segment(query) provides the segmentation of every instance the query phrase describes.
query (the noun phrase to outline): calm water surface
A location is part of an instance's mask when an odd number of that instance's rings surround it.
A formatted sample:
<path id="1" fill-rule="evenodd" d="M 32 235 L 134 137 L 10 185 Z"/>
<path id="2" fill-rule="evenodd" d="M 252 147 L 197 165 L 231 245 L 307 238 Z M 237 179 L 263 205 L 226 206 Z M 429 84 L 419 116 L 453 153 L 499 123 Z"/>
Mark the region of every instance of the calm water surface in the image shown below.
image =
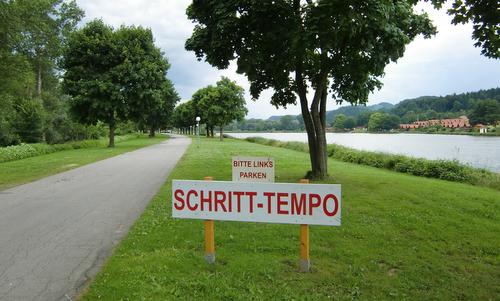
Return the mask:
<path id="1" fill-rule="evenodd" d="M 410 134 L 379 134 L 357 133 L 326 133 L 328 143 L 334 143 L 362 150 L 385 152 L 429 159 L 438 159 L 457 160 L 463 163 L 476 167 L 484 168 L 496 172 L 500 172 L 500 137 L 485 137 L 458 135 Z M 285 141 L 292 141 L 307 142 L 307 137 L 306 133 L 230 133 L 229 135 L 239 138 L 254 137 L 260 137 Z"/>

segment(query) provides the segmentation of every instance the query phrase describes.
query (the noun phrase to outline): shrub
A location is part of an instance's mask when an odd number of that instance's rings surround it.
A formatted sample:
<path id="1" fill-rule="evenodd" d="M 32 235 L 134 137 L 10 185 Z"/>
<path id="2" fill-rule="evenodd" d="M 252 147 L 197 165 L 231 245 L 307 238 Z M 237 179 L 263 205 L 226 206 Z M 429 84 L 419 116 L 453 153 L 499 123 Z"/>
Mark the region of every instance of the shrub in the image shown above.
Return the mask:
<path id="1" fill-rule="evenodd" d="M 51 144 L 53 145 L 39 143 L 35 144 L 22 144 L 13 146 L 9 146 L 0 148 L 0 163 L 22 159 L 35 156 L 47 154 L 65 150 L 87 148 L 105 146 L 107 145 L 107 138 L 96 140 L 85 140 L 72 142 L 61 144 Z M 115 142 L 120 142 L 134 138 L 138 136 L 133 134 L 131 135 L 119 136 L 115 137 Z"/>
<path id="2" fill-rule="evenodd" d="M 44 111 L 40 99 L 22 99 L 17 105 L 17 117 L 15 123 L 15 128 L 17 133 L 23 142 L 34 143 L 39 142 L 43 140 L 43 115 Z"/>

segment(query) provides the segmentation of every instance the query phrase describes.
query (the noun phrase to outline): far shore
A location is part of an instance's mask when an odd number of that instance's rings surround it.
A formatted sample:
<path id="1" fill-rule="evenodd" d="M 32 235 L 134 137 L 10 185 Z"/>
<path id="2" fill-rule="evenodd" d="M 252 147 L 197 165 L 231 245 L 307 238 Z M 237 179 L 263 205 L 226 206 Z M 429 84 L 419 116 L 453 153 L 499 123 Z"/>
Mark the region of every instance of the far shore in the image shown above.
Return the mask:
<path id="1" fill-rule="evenodd" d="M 481 137 L 500 137 L 500 132 L 490 132 L 485 134 L 481 134 L 477 132 L 429 132 L 407 131 L 394 131 L 380 132 L 358 131 L 326 131 L 326 133 L 345 134 L 414 134 L 437 135 L 463 135 Z M 224 134 L 239 133 L 302 133 L 306 134 L 306 131 L 224 131 Z"/>

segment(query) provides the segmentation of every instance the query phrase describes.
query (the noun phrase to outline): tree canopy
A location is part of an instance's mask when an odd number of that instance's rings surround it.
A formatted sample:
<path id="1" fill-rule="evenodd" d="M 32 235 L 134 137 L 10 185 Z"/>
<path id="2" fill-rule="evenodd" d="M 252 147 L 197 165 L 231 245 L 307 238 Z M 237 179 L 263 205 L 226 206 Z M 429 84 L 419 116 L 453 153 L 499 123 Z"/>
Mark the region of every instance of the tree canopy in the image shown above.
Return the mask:
<path id="1" fill-rule="evenodd" d="M 165 78 L 169 65 L 159 49 L 155 46 L 151 30 L 140 27 L 122 27 L 116 30 L 106 25 L 100 20 L 95 20 L 88 23 L 81 29 L 72 34 L 69 40 L 63 63 L 65 70 L 63 86 L 65 92 L 72 96 L 70 104 L 73 113 L 81 122 L 88 123 L 105 122 L 109 127 L 109 146 L 114 146 L 114 133 L 117 121 L 131 119 L 141 122 L 149 128 L 152 134 L 178 99 L 172 84 Z"/>
<path id="2" fill-rule="evenodd" d="M 220 130 L 220 139 L 223 140 L 223 128 L 234 120 L 242 120 L 247 113 L 246 104 L 244 97 L 244 90 L 233 81 L 226 77 L 222 77 L 214 86 L 210 85 L 200 89 L 193 94 L 192 99 L 183 106 L 179 106 L 177 110 L 176 118 L 184 118 L 184 120 L 178 120 L 177 124 L 187 126 L 194 123 L 184 124 L 185 120 L 190 120 L 192 123 L 197 116 L 201 117 L 201 122 L 206 124 L 207 136 L 213 135 L 213 130 L 214 126 L 219 126 Z M 187 110 L 191 110 L 188 114 Z"/>
<path id="3" fill-rule="evenodd" d="M 470 115 L 470 120 L 472 124 L 489 124 L 494 125 L 500 121 L 500 101 L 492 99 L 487 99 L 477 103 Z"/>
<path id="4" fill-rule="evenodd" d="M 371 131 L 387 131 L 399 127 L 400 120 L 398 116 L 382 112 L 374 112 L 370 117 L 368 124 L 368 130 Z"/>
<path id="5" fill-rule="evenodd" d="M 59 63 L 68 34 L 74 30 L 78 21 L 83 17 L 83 11 L 77 6 L 75 1 L 51 0 L 13 0 L 9 1 L 0 1 L 0 139 L 0 145 L 9 145 L 24 142 L 40 142 L 44 140 L 49 143 L 62 142 L 76 137 L 76 127 L 66 114 L 65 105 L 65 99 L 60 91 L 59 78 Z M 58 127 L 57 123 L 64 123 L 66 127 Z"/>
<path id="6" fill-rule="evenodd" d="M 191 100 L 180 104 L 175 107 L 173 114 L 172 120 L 174 126 L 180 129 L 184 130 L 195 124 L 196 113 L 195 108 Z"/>
<path id="7" fill-rule="evenodd" d="M 187 16 L 197 24 L 191 36 L 186 42 L 186 49 L 194 51 L 197 57 L 219 68 L 227 68 L 232 60 L 236 59 L 237 71 L 246 75 L 250 83 L 250 94 L 257 99 L 263 90 L 271 88 L 275 91 L 270 102 L 277 106 L 286 106 L 299 100 L 308 137 L 312 170 L 311 176 L 321 178 L 327 177 L 325 126 L 326 103 L 328 95 L 338 103 L 345 101 L 353 104 L 366 103 L 369 93 L 382 86 L 379 78 L 384 74 L 385 66 L 403 55 L 406 45 L 420 34 L 428 37 L 436 32 L 426 14 L 414 13 L 412 3 L 405 1 L 380 2 L 375 0 L 364 1 L 330 1 L 270 0 L 264 1 L 193 1 L 187 10 Z M 312 98 L 308 98 L 309 89 L 314 91 Z"/>

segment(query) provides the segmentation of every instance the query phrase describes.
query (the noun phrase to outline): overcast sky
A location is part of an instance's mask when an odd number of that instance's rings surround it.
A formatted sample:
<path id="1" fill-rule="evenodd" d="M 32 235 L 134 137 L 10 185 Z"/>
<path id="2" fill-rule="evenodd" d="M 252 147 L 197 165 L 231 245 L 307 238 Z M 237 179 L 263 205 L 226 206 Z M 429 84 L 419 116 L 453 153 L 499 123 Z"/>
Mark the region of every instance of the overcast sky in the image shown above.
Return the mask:
<path id="1" fill-rule="evenodd" d="M 472 26 L 468 24 L 455 26 L 450 24 L 451 18 L 443 11 L 436 11 L 430 5 L 419 5 L 418 10 L 426 10 L 440 32 L 431 39 L 416 38 L 407 48 L 404 57 L 386 67 L 386 75 L 382 80 L 384 87 L 370 96 L 368 105 L 383 102 L 396 103 L 404 99 L 428 95 L 444 95 L 500 87 L 500 60 L 488 59 L 480 55 L 480 49 L 474 47 L 471 38 Z M 131 0 L 123 1 L 77 0 L 78 5 L 86 12 L 83 22 L 98 18 L 115 27 L 122 25 L 141 25 L 152 29 L 156 44 L 164 51 L 171 64 L 168 76 L 173 82 L 183 102 L 188 100 L 195 91 L 210 84 L 214 84 L 223 75 L 235 80 L 248 91 L 249 84 L 244 76 L 236 73 L 234 65 L 227 70 L 218 70 L 207 63 L 197 61 L 193 52 L 189 52 L 184 49 L 185 40 L 189 37 L 194 25 L 186 18 L 185 11 L 191 1 L 185 0 Z M 291 105 L 287 110 L 277 109 L 268 103 L 272 91 L 265 91 L 255 103 L 246 92 L 248 114 L 247 118 L 267 118 L 272 115 L 300 114 L 300 107 Z M 333 109 L 338 107 L 330 100 L 327 109 Z"/>

